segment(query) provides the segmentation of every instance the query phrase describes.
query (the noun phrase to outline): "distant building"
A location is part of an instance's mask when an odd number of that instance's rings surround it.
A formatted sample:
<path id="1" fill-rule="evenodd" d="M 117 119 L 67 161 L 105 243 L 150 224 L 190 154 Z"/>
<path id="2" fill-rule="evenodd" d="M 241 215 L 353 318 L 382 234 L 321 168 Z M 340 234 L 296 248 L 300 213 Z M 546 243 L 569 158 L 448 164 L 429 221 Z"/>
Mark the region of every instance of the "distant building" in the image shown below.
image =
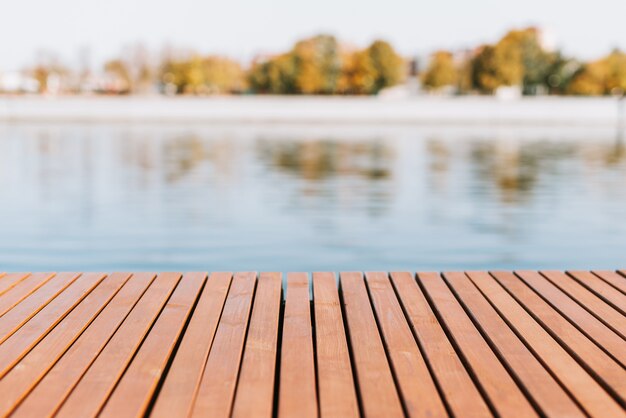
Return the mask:
<path id="1" fill-rule="evenodd" d="M 38 93 L 40 85 L 38 81 L 34 78 L 26 75 L 20 72 L 7 72 L 3 73 L 0 73 L 0 92 L 7 93 Z"/>

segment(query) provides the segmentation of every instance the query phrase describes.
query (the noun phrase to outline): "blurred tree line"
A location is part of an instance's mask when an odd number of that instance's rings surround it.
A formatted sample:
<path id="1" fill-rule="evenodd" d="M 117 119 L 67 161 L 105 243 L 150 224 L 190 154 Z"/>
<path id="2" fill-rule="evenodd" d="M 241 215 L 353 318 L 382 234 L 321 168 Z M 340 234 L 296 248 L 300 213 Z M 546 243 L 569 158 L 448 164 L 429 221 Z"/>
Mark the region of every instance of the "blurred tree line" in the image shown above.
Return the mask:
<path id="1" fill-rule="evenodd" d="M 500 87 L 517 86 L 525 95 L 544 94 L 597 95 L 622 94 L 626 89 L 626 53 L 616 50 L 597 61 L 585 63 L 564 56 L 558 51 L 550 51 L 542 46 L 539 31 L 533 27 L 520 30 L 512 30 L 496 43 L 492 45 L 484 45 L 463 54 L 454 54 L 449 51 L 438 51 L 432 54 L 428 66 L 421 75 L 421 80 L 425 89 L 432 91 L 446 91 L 461 94 L 475 93 L 492 94 Z"/>
<path id="2" fill-rule="evenodd" d="M 212 55 L 206 56 L 178 51 L 168 51 L 156 60 L 141 44 L 124 49 L 120 56 L 105 63 L 102 72 L 95 74 L 90 72 L 87 65 L 80 73 L 74 73 L 55 56 L 42 55 L 35 66 L 27 71 L 28 75 L 38 83 L 40 92 L 62 92 L 72 93 L 89 92 L 123 94 L 158 92 L 166 94 L 266 94 L 367 95 L 376 94 L 383 89 L 403 83 L 407 78 L 410 63 L 397 53 L 388 42 L 379 39 L 363 49 L 348 46 L 329 35 L 319 35 L 296 42 L 289 51 L 276 55 L 257 57 L 248 68 L 232 58 Z M 545 47 L 540 30 L 533 27 L 510 31 L 494 44 L 488 44 L 466 51 L 437 51 L 431 55 L 427 65 L 421 72 L 417 72 L 418 65 L 414 62 L 412 76 L 416 73 L 424 89 L 435 93 L 458 94 L 494 94 L 502 87 L 511 87 L 526 95 L 543 94 L 596 95 L 621 94 L 626 90 L 626 53 L 616 49 L 606 56 L 592 62 L 582 62 Z"/>
<path id="3" fill-rule="evenodd" d="M 289 52 L 254 63 L 248 74 L 248 80 L 251 90 L 258 93 L 289 94 L 375 94 L 384 88 L 393 86 L 402 82 L 405 77 L 406 65 L 404 59 L 385 41 L 377 40 L 363 50 L 341 48 L 334 36 L 320 35 L 297 43 Z"/>
<path id="4" fill-rule="evenodd" d="M 363 50 L 349 49 L 341 46 L 334 36 L 320 35 L 312 38 L 299 41 L 287 53 L 256 59 L 247 70 L 238 62 L 227 57 L 190 55 L 185 57 L 164 57 L 155 71 L 150 71 L 147 65 L 140 64 L 141 70 L 132 70 L 138 66 L 127 59 L 115 59 L 105 63 L 104 72 L 117 80 L 116 88 L 119 93 L 133 93 L 145 91 L 146 81 L 152 79 L 164 94 L 220 94 L 243 93 L 278 94 L 374 94 L 385 88 L 401 83 L 405 79 L 406 62 L 387 42 L 378 40 Z"/>

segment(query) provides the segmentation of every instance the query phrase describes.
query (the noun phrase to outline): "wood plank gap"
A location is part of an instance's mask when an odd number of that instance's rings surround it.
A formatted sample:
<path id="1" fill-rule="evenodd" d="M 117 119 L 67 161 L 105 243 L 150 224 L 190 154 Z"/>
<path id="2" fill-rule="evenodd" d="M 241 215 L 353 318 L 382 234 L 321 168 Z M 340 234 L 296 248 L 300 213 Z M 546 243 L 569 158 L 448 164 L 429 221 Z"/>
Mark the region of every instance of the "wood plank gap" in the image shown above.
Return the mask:
<path id="1" fill-rule="evenodd" d="M 602 385 L 604 389 L 611 393 L 622 406 L 626 406 L 626 371 L 613 359 L 536 294 L 523 282 L 511 272 L 493 272 L 492 275 L 495 279 L 517 302 L 538 323 L 574 358 Z"/>
<path id="2" fill-rule="evenodd" d="M 45 284 L 37 289 L 16 306 L 0 318 L 0 344 L 7 340 L 14 333 L 60 294 L 80 276 L 80 273 L 60 273 L 52 279 L 48 279 Z"/>
<path id="3" fill-rule="evenodd" d="M 620 406 L 563 348 L 560 344 L 556 341 L 527 313 L 488 272 L 467 272 L 468 277 L 508 325 L 535 355 L 544 366 L 554 375 L 585 410 L 590 416 L 600 418 L 608 415 L 617 417 L 626 415 Z"/>
<path id="4" fill-rule="evenodd" d="M 126 282 L 122 288 L 54 365 L 15 411 L 12 416 L 17 417 L 50 416 L 55 414 L 65 400 L 105 347 L 144 294 L 157 275 L 153 273 L 135 273 Z"/>
<path id="5" fill-rule="evenodd" d="M 8 414 L 17 406 L 55 364 L 58 360 L 105 307 L 109 301 L 113 298 L 130 277 L 130 273 L 118 273 L 107 277 L 87 296 L 27 354 L 21 359 L 16 367 L 0 380 L 0 391 L 3 395 L 0 399 L 0 415 Z"/>
<path id="6" fill-rule="evenodd" d="M 274 408 L 277 355 L 278 343 L 278 328 L 282 297 L 282 274 L 277 272 L 264 272 L 259 275 L 245 346 L 235 397 L 232 417 L 271 418 L 274 413 Z"/>
<path id="7" fill-rule="evenodd" d="M 309 291 L 309 279 L 307 273 L 288 273 L 282 341 L 281 370 L 279 389 L 278 417 L 282 418 L 301 417 L 313 418 L 318 416 L 318 407 L 314 348 Z"/>
<path id="8" fill-rule="evenodd" d="M 191 416 L 197 416 L 228 417 L 231 412 L 246 336 L 256 284 L 256 272 L 237 272 L 234 276 L 224 307 L 214 339 L 192 408 Z"/>
<path id="9" fill-rule="evenodd" d="M 0 297 L 6 293 L 26 278 L 32 274 L 28 273 L 22 272 L 24 273 L 11 273 L 5 274 L 1 277 L 0 284 Z"/>
<path id="10" fill-rule="evenodd" d="M 547 303 L 562 314 L 571 324 L 593 341 L 609 355 L 619 363 L 622 367 L 626 367 L 626 341 L 570 296 L 555 285 L 538 272 L 532 271 L 516 271 L 515 274 L 527 285 Z"/>
<path id="11" fill-rule="evenodd" d="M 626 340 L 626 317 L 605 302 L 579 283 L 568 276 L 564 272 L 554 271 L 541 271 L 540 273 L 552 283 L 559 288 L 607 326 L 616 332 L 621 338 Z"/>
<path id="12" fill-rule="evenodd" d="M 315 272 L 313 276 L 313 296 L 316 345 L 315 349 L 317 364 L 320 415 L 324 417 L 359 417 L 359 407 L 355 389 L 354 378 L 349 351 L 347 343 L 343 317 L 334 273 L 326 272 Z"/>
<path id="13" fill-rule="evenodd" d="M 181 334 L 206 278 L 206 273 L 185 273 L 181 279 L 138 350 L 129 366 L 115 388 L 101 412 L 98 416 L 105 417 L 129 417 L 144 416 L 167 363 Z"/>
<path id="14" fill-rule="evenodd" d="M 354 361 L 355 378 L 363 415 L 370 417 L 403 417 L 405 413 L 392 372 L 366 288 L 362 273 L 358 272 L 341 272 L 340 277 L 340 284 L 342 292 L 342 299 L 347 327 L 347 332 Z"/>
<path id="15" fill-rule="evenodd" d="M 495 416 L 538 417 L 539 406 L 534 403 L 531 396 L 523 391 L 523 386 L 520 381 L 510 374 L 506 366 L 483 337 L 480 331 L 474 324 L 443 280 L 439 273 L 423 273 L 419 272 L 416 276 L 416 281 L 437 319 L 475 383 L 489 404 L 491 409 Z"/>
<path id="16" fill-rule="evenodd" d="M 211 348 L 232 280 L 232 272 L 215 272 L 210 274 L 180 344 L 151 412 L 151 416 L 155 418 L 166 418 L 187 417 L 191 412 L 193 404 Z"/>
<path id="17" fill-rule="evenodd" d="M 579 283 L 615 309 L 624 315 L 626 315 L 626 296 L 598 276 L 589 271 L 568 271 L 567 274 Z"/>
<path id="18" fill-rule="evenodd" d="M 55 276 L 55 273 L 37 273 L 39 274 L 28 275 L 5 292 L 0 298 L 0 318 L 4 315 L 51 279 Z"/>
<path id="19" fill-rule="evenodd" d="M 618 273 L 614 271 L 604 270 L 596 270 L 592 273 L 599 277 L 605 282 L 612 286 L 614 288 L 621 292 L 622 294 L 626 295 L 626 280 Z"/>
<path id="20" fill-rule="evenodd" d="M 447 272 L 442 275 L 448 286 L 477 328 L 481 330 L 483 337 L 490 345 L 510 373 L 520 382 L 520 386 L 530 398 L 539 408 L 541 415 L 582 417 L 586 416 L 578 404 L 543 365 L 520 339 L 484 296 L 469 279 L 465 273 L 457 272 Z"/>
<path id="21" fill-rule="evenodd" d="M 409 416 L 422 416 L 443 417 L 454 414 L 452 406 L 444 403 L 444 392 L 435 379 L 433 370 L 427 362 L 419 342 L 414 335 L 390 281 L 387 273 L 381 272 L 365 272 L 367 289 L 382 339 L 391 363 L 391 369 L 395 376 Z M 477 417 L 492 415 L 478 393 L 480 405 L 474 405 Z"/>
<path id="22" fill-rule="evenodd" d="M 161 273 L 157 277 L 99 355 L 86 372 L 57 413 L 56 417 L 93 416 L 99 413 L 122 376 L 151 328 L 154 322 L 177 285 L 182 275 L 178 273 Z"/>

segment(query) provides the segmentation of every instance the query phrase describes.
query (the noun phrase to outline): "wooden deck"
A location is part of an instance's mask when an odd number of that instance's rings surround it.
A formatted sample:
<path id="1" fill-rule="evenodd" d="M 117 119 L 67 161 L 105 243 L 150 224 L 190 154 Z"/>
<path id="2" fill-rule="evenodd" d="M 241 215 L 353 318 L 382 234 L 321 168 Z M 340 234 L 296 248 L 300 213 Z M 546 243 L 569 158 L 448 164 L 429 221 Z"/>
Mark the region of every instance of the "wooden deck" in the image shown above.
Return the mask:
<path id="1" fill-rule="evenodd" d="M 601 271 L 559 272 L 518 272 L 420 273 L 341 273 L 338 281 L 334 273 L 288 273 L 184 273 L 72 273 L 0 274 L 0 416 L 129 417 L 148 415 L 156 417 L 319 417 L 418 417 L 469 416 L 538 417 L 626 417 L 626 272 Z"/>

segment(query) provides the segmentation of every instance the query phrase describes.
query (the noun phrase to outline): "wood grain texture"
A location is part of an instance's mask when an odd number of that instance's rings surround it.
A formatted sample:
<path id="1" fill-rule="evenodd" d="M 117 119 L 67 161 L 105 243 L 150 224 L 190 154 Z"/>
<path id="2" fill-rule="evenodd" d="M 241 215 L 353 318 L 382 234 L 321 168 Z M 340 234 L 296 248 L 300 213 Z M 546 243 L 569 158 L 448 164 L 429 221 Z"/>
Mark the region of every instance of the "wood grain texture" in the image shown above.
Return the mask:
<path id="1" fill-rule="evenodd" d="M 450 272 L 443 276 L 457 298 L 465 308 L 475 324 L 481 329 L 483 334 L 508 370 L 525 389 L 538 407 L 547 416 L 559 416 L 584 417 L 584 413 L 562 388 L 559 384 L 511 329 L 464 273 Z"/>
<path id="2" fill-rule="evenodd" d="M 0 317 L 2 316 L 27 297 L 42 286 L 54 276 L 54 273 L 38 273 L 36 274 L 28 275 L 21 280 L 14 284 L 14 286 L 7 287 L 0 298 Z"/>
<path id="3" fill-rule="evenodd" d="M 231 282 L 232 272 L 217 272 L 211 274 L 203 290 L 181 343 L 151 413 L 152 417 L 166 418 L 187 417 L 191 410 L 213 341 L 214 337 Z"/>
<path id="4" fill-rule="evenodd" d="M 457 347 L 457 352 L 464 358 L 477 381 L 484 391 L 493 408 L 500 416 L 537 417 L 537 413 L 506 369 L 467 315 L 446 284 L 439 273 L 418 273 L 418 282 L 424 293 L 431 301 L 450 337 Z"/>
<path id="5" fill-rule="evenodd" d="M 362 273 L 356 272 L 345 272 L 340 274 L 340 281 L 351 349 L 354 361 L 355 370 L 363 415 L 370 417 L 400 417 L 404 416 L 403 408 L 395 384 L 387 357 L 368 295 Z"/>
<path id="6" fill-rule="evenodd" d="M 612 286 L 626 296 L 626 279 L 620 274 L 618 272 L 606 270 L 597 270 L 592 272 L 593 273 Z"/>
<path id="7" fill-rule="evenodd" d="M 604 388 L 612 392 L 614 396 L 618 397 L 621 405 L 626 405 L 626 371 L 613 359 L 543 300 L 511 272 L 495 272 L 493 276 L 527 311 L 532 313 L 532 317 L 536 319 L 550 334 L 553 339 L 558 342 L 594 376 L 602 383 Z"/>
<path id="8" fill-rule="evenodd" d="M 617 417 L 626 416 L 623 410 L 597 382 L 551 337 L 497 282 L 488 272 L 471 272 L 467 274 L 472 281 L 489 300 L 496 309 L 507 321 L 517 334 L 562 384 L 578 401 L 590 416 L 599 418 L 607 415 Z"/>
<path id="9" fill-rule="evenodd" d="M 571 271 L 567 273 L 578 282 L 614 308 L 624 315 L 626 315 L 626 295 L 621 292 L 602 279 L 598 276 L 589 271 Z"/>
<path id="10" fill-rule="evenodd" d="M 389 417 L 482 416 L 521 417 L 626 417 L 626 360 L 624 271 L 596 271 L 416 273 L 402 272 L 340 273 L 338 286 L 334 273 L 312 273 L 312 297 L 308 273 L 288 273 L 284 284 L 279 273 L 197 273 L 0 273 L 0 416 L 21 417 L 83 416 L 184 418 L 191 417 Z"/>
<path id="11" fill-rule="evenodd" d="M 7 341 L 7 344 L 0 346 L 2 362 L 7 365 L 18 364 L 11 371 L 0 380 L 0 416 L 11 412 L 74 342 L 119 290 L 130 277 L 130 273 L 114 273 L 108 277 L 82 301 L 27 354 L 22 359 L 18 354 L 22 350 L 4 350 L 5 346 L 13 348 L 11 344 L 12 338 L 17 336 L 20 332 L 25 330 L 32 321 L 23 327 Z M 38 320 L 38 314 L 32 320 Z M 15 346 L 20 347 L 21 343 Z"/>
<path id="12" fill-rule="evenodd" d="M 349 352 L 338 290 L 334 273 L 325 272 L 313 273 L 313 294 L 315 321 L 316 355 L 318 370 L 318 380 L 320 415 L 324 417 L 359 417 L 359 410 Z"/>
<path id="13" fill-rule="evenodd" d="M 555 271 L 542 271 L 541 274 L 567 294 L 623 338 L 626 339 L 626 317 L 592 292 L 571 278 L 563 272 Z"/>
<path id="14" fill-rule="evenodd" d="M 430 365 L 432 371 L 450 408 L 455 415 L 460 415 L 465 411 L 472 410 L 475 416 L 491 416 L 489 409 L 437 320 L 427 301 L 418 286 L 411 273 L 405 272 L 391 273 L 393 283 L 408 319 L 412 331 Z M 373 276 L 368 276 L 368 281 L 374 302 L 376 290 L 374 284 L 386 293 L 391 293 L 391 288 L 389 282 L 385 275 L 378 274 L 375 281 Z"/>
<path id="15" fill-rule="evenodd" d="M 251 418 L 269 418 L 273 416 L 273 408 L 274 404 L 279 324 L 281 307 L 282 291 L 282 278 L 280 273 L 268 273 L 261 273 L 258 280 L 250 322 L 233 409 L 232 417 Z"/>
<path id="16" fill-rule="evenodd" d="M 557 310 L 575 326 L 602 348 L 611 356 L 620 363 L 622 367 L 626 367 L 626 341 L 602 322 L 595 316 L 547 279 L 538 272 L 530 271 L 519 271 L 515 273 L 520 278 L 549 304 Z"/>
<path id="17" fill-rule="evenodd" d="M 214 417 L 228 417 L 231 411 L 241 360 L 256 282 L 256 273 L 249 272 L 235 274 L 227 297 L 214 340 L 199 387 L 192 411 L 192 416 L 197 417 L 209 416 Z"/>
<path id="18" fill-rule="evenodd" d="M 31 274 L 28 273 L 3 273 L 0 277 L 0 297 L 6 293 L 23 280 Z"/>
<path id="19" fill-rule="evenodd" d="M 279 399 L 278 406 L 278 416 L 282 418 L 299 417 L 317 418 L 318 412 L 316 386 L 316 377 L 309 293 L 309 281 L 306 273 L 289 273 L 287 277 L 287 290 L 283 325 Z"/>
<path id="20" fill-rule="evenodd" d="M 184 274 L 138 351 L 101 412 L 99 417 L 134 417 L 144 415 L 152 398 L 161 376 L 179 338 L 187 319 L 206 278 L 206 273 L 189 273 Z"/>
<path id="21" fill-rule="evenodd" d="M 104 274 L 98 273 L 87 273 L 82 275 L 66 289 L 43 308 L 26 323 L 7 339 L 5 344 L 0 345 L 0 379 L 33 347 L 51 330 L 77 305 L 105 278 Z"/>
<path id="22" fill-rule="evenodd" d="M 181 277 L 180 273 L 163 273 L 158 276 L 93 363 L 70 394 L 57 413 L 57 417 L 93 416 L 99 413 L 120 378 L 124 372 L 153 323 L 173 291 Z"/>
<path id="23" fill-rule="evenodd" d="M 108 342 L 156 276 L 154 273 L 135 273 L 95 319 L 57 362 L 52 367 L 39 383 L 15 411 L 13 416 L 20 417 L 50 416 L 56 412 Z"/>
<path id="24" fill-rule="evenodd" d="M 380 329 L 400 392 L 408 415 L 412 417 L 442 417 L 447 416 L 446 409 L 420 350 L 412 334 L 409 326 L 386 273 L 378 272 L 367 272 L 366 277 L 366 282 Z M 474 411 L 477 417 L 490 415 L 489 411 L 478 393 Z M 463 404 L 467 397 L 462 393 L 457 395 L 458 402 Z M 474 388 L 470 380 L 471 387 L 467 388 L 466 395 Z"/>
<path id="25" fill-rule="evenodd" d="M 81 275 L 78 273 L 60 273 L 52 279 L 47 279 L 45 275 L 41 277 L 45 283 L 32 292 L 17 305 L 0 318 L 0 343 L 2 343 L 7 339 L 24 324 L 34 316 L 58 295 L 76 280 Z"/>

